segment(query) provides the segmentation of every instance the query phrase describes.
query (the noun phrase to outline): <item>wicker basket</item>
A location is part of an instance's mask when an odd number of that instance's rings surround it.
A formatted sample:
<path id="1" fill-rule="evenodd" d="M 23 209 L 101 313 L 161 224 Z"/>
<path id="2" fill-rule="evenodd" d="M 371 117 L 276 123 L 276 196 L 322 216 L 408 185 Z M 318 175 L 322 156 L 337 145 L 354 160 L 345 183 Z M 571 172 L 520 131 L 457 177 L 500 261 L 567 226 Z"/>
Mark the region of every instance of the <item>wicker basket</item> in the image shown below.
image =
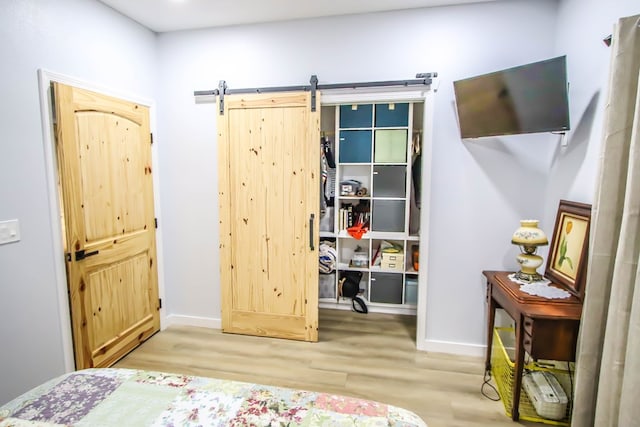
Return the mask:
<path id="1" fill-rule="evenodd" d="M 511 411 L 513 399 L 513 388 L 515 360 L 514 349 L 515 337 L 513 328 L 498 328 L 494 328 L 494 336 L 492 348 L 491 367 L 492 375 L 497 386 L 498 391 L 505 408 L 505 412 L 508 417 L 512 416 Z M 521 420 L 531 421 L 560 426 L 570 426 L 572 405 L 571 397 L 567 405 L 565 417 L 560 420 L 553 420 L 544 418 L 538 414 L 524 389 L 520 392 L 519 412 Z M 544 371 L 551 372 L 559 381 L 567 396 L 571 396 L 571 377 L 569 371 L 558 367 L 560 362 L 544 361 L 539 361 L 526 364 L 523 369 L 531 371 Z M 566 368 L 566 363 L 562 363 Z"/>

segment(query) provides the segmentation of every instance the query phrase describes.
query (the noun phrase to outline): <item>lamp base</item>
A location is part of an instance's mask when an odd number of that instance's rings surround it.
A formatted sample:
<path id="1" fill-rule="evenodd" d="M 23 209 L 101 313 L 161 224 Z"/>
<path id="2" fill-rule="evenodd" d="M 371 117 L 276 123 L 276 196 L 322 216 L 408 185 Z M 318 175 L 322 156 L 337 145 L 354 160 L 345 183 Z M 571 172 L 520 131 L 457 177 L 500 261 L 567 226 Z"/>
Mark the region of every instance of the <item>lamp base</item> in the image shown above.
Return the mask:
<path id="1" fill-rule="evenodd" d="M 543 281 L 543 276 L 536 272 L 534 273 L 526 273 L 522 271 L 519 271 L 514 274 L 515 278 L 524 282 L 529 283 L 535 283 L 533 282 Z"/>

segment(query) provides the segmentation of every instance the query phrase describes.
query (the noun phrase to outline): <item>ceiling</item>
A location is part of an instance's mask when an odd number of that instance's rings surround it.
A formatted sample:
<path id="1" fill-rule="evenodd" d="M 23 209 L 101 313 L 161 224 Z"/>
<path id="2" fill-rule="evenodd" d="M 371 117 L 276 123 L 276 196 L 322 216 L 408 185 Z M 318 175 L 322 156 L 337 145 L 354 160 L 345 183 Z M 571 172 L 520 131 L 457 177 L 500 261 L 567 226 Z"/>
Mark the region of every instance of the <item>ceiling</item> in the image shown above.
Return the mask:
<path id="1" fill-rule="evenodd" d="M 297 19 L 407 9 L 482 2 L 492 0 L 318 0 L 314 1 L 308 0 L 99 0 L 103 3 L 156 32 L 163 32 L 221 26 Z"/>

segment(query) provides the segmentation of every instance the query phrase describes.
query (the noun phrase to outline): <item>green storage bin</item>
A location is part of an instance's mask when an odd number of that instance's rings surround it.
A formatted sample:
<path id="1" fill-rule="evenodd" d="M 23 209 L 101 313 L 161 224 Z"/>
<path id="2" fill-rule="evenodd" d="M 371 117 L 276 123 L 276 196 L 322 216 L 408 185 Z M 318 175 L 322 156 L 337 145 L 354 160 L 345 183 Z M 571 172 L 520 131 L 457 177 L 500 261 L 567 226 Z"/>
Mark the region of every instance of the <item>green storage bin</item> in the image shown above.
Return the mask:
<path id="1" fill-rule="evenodd" d="M 400 129 L 398 130 L 375 130 L 374 162 L 379 163 L 406 163 L 407 155 L 406 151 L 407 147 L 407 129 Z"/>

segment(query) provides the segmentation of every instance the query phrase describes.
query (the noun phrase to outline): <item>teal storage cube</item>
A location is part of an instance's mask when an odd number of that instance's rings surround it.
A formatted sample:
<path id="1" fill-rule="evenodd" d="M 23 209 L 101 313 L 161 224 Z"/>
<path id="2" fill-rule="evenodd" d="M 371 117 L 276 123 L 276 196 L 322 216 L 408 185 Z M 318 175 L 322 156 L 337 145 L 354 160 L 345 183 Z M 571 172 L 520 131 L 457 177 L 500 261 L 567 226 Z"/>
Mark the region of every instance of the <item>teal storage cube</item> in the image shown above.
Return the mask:
<path id="1" fill-rule="evenodd" d="M 405 281 L 405 293 L 404 304 L 417 304 L 417 296 L 418 282 L 417 277 L 415 278 L 411 277 L 407 277 Z"/>
<path id="2" fill-rule="evenodd" d="M 403 127 L 408 126 L 408 121 L 409 103 L 390 103 L 388 104 L 376 104 L 375 115 L 375 127 Z"/>
<path id="3" fill-rule="evenodd" d="M 339 163 L 371 163 L 371 156 L 372 132 L 369 130 L 345 130 L 340 131 L 339 144 Z"/>
<path id="4" fill-rule="evenodd" d="M 373 104 L 349 104 L 349 105 L 340 105 L 340 128 L 371 128 L 373 120 Z"/>
<path id="5" fill-rule="evenodd" d="M 375 143 L 374 158 L 376 163 L 406 163 L 407 155 L 407 139 L 408 131 L 404 129 L 399 130 L 375 130 Z"/>

